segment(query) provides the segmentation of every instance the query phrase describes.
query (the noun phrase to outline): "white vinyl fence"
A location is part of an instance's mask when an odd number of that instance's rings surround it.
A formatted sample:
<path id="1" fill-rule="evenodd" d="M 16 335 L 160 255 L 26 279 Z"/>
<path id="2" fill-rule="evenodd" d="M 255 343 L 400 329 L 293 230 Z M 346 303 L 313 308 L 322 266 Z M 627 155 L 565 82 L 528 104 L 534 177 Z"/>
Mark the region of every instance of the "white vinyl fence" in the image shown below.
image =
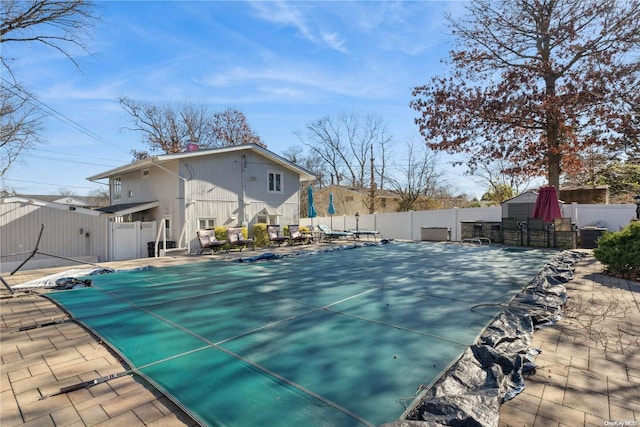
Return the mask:
<path id="1" fill-rule="evenodd" d="M 335 230 L 346 230 L 358 228 L 364 230 L 378 230 L 384 238 L 404 240 L 421 240 L 421 227 L 450 228 L 452 241 L 461 241 L 461 223 L 467 221 L 491 221 L 500 222 L 502 218 L 502 207 L 477 208 L 452 209 L 375 214 L 361 214 L 357 219 L 357 225 L 355 216 L 342 216 L 307 218 L 301 218 L 300 223 L 305 226 L 324 224 Z M 617 231 L 629 224 L 636 214 L 636 206 L 631 204 L 615 205 L 574 204 L 562 206 L 563 217 L 570 217 L 579 229 L 588 226 L 594 226 L 605 228 L 609 231 Z"/>

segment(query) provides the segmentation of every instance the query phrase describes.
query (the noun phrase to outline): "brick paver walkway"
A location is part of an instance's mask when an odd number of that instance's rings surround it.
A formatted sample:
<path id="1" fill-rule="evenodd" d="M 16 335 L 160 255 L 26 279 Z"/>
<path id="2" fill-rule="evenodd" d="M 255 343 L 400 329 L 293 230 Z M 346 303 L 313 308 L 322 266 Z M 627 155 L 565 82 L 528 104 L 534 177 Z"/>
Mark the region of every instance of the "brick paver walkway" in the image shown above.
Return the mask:
<path id="1" fill-rule="evenodd" d="M 574 279 L 566 285 L 569 297 L 564 318 L 555 326 L 539 330 L 534 333 L 532 346 L 540 348 L 542 352 L 536 359 L 537 369 L 535 374 L 527 378 L 524 392 L 501 406 L 500 426 L 629 426 L 640 425 L 640 283 L 617 279 L 602 274 L 602 265 L 590 256 L 578 264 Z"/>

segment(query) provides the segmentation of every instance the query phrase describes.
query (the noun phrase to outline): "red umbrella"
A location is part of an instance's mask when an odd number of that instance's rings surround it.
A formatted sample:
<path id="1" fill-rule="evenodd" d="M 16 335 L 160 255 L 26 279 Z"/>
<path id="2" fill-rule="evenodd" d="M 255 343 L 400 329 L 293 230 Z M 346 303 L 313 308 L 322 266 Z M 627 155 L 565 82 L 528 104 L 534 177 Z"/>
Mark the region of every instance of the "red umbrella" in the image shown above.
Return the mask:
<path id="1" fill-rule="evenodd" d="M 534 218 L 543 218 L 545 222 L 552 222 L 556 218 L 561 218 L 562 215 L 555 187 L 551 186 L 541 188 L 539 192 L 534 206 L 533 215 Z"/>

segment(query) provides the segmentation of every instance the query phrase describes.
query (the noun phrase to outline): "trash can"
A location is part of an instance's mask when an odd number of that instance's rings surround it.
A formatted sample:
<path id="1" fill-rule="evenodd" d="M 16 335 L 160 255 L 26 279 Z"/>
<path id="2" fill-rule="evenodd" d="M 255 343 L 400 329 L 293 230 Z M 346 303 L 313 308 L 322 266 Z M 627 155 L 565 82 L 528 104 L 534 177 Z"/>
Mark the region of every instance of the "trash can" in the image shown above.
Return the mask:
<path id="1" fill-rule="evenodd" d="M 155 257 L 155 241 L 152 241 L 147 243 L 148 249 L 148 256 L 151 257 Z M 177 247 L 176 242 L 174 241 L 166 241 L 167 245 L 166 249 L 173 249 Z M 164 249 L 164 242 L 160 240 L 159 245 L 159 249 Z"/>
<path id="2" fill-rule="evenodd" d="M 581 229 L 580 230 L 581 243 L 580 247 L 586 249 L 592 249 L 597 248 L 597 241 L 607 229 L 605 228 L 590 227 L 586 227 Z"/>

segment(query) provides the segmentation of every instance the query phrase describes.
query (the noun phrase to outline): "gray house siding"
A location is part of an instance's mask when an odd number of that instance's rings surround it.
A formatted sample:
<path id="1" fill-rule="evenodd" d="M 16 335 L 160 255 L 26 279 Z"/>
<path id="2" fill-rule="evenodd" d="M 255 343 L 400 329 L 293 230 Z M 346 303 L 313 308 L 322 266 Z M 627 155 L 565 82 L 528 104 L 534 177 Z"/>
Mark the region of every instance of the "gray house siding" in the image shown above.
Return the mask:
<path id="1" fill-rule="evenodd" d="M 181 175 L 188 178 L 184 183 L 184 191 L 187 207 L 188 218 L 195 230 L 198 218 L 215 218 L 216 225 L 233 226 L 240 222 L 241 201 L 239 196 L 242 188 L 242 154 L 233 153 L 222 153 L 216 156 L 208 156 L 184 159 L 181 163 Z"/>
<path id="2" fill-rule="evenodd" d="M 174 240 L 178 238 L 181 230 L 181 225 L 184 221 L 181 194 L 181 183 L 177 177 L 178 171 L 178 160 L 162 165 L 162 168 L 154 165 L 149 167 L 115 176 L 110 179 L 111 197 L 111 204 L 116 205 L 120 204 L 159 201 L 159 206 L 135 217 L 142 221 L 158 220 L 158 227 L 161 220 L 165 218 L 170 219 L 169 226 L 167 230 L 167 239 Z M 121 182 L 121 198 L 115 198 L 114 191 L 114 180 L 119 177 Z"/>
<path id="3" fill-rule="evenodd" d="M 260 212 L 267 208 L 276 209 L 281 215 L 277 218 L 282 224 L 297 223 L 299 212 L 299 176 L 281 165 L 251 151 L 222 153 L 212 156 L 189 158 L 181 160 L 180 173 L 184 178 L 185 212 L 190 226 L 191 248 L 197 248 L 195 235 L 200 219 L 215 219 L 215 225 L 227 227 L 245 225 L 250 229 L 257 222 Z M 282 192 L 270 192 L 268 186 L 268 172 L 278 172 L 282 179 Z"/>
<path id="4" fill-rule="evenodd" d="M 24 269 L 42 268 L 60 265 L 69 265 L 74 263 L 63 262 L 55 257 L 62 257 L 94 262 L 108 261 L 108 219 L 94 211 L 81 208 L 71 210 L 69 206 L 43 202 L 20 200 L 16 198 L 6 198 L 0 205 L 0 250 L 1 258 L 0 269 L 2 273 L 14 270 L 34 249 L 43 223 L 45 226 L 38 249 L 38 253 L 25 265 Z M 13 256 L 6 256 L 12 254 L 22 254 Z M 56 256 L 52 257 L 44 254 L 50 254 Z"/>
<path id="5" fill-rule="evenodd" d="M 267 207 L 276 208 L 280 214 L 279 221 L 282 225 L 298 223 L 299 217 L 299 201 L 300 183 L 298 175 L 281 165 L 253 155 L 248 160 L 248 164 L 246 194 L 246 201 L 248 204 L 247 214 L 248 212 L 250 224 L 257 222 L 257 214 Z M 281 191 L 277 192 L 269 191 L 269 182 L 268 178 L 270 172 L 279 174 L 281 177 Z"/>

